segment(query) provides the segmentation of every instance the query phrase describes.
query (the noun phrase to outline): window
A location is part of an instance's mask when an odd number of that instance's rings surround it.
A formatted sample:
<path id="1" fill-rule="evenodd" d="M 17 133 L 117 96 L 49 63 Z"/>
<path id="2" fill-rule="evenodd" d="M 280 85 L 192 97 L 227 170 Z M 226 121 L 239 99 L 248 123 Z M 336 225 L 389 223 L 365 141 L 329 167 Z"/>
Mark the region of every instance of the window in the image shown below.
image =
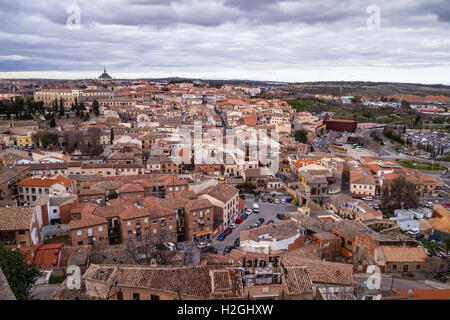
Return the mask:
<path id="1" fill-rule="evenodd" d="M 117 294 L 117 300 L 123 300 L 123 292 L 119 291 Z"/>
<path id="2" fill-rule="evenodd" d="M 103 227 L 101 226 L 99 226 L 98 229 L 99 232 L 102 232 L 103 231 Z"/>
<path id="3" fill-rule="evenodd" d="M 24 235 L 25 233 L 25 231 L 23 230 L 19 230 L 19 235 Z"/>
<path id="4" fill-rule="evenodd" d="M 133 300 L 140 300 L 140 294 L 138 293 L 133 293 Z"/>
<path id="5" fill-rule="evenodd" d="M 397 265 L 395 263 L 393 266 L 393 270 L 397 270 Z"/>
<path id="6" fill-rule="evenodd" d="M 78 236 L 81 236 L 82 235 L 82 231 L 80 230 L 78 230 L 77 233 Z"/>
<path id="7" fill-rule="evenodd" d="M 152 293 L 151 298 L 151 300 L 156 301 L 160 300 L 160 297 L 157 295 L 153 295 Z"/>
<path id="8" fill-rule="evenodd" d="M 81 240 L 79 240 L 78 243 L 78 245 L 83 245 L 83 241 Z"/>
<path id="9" fill-rule="evenodd" d="M 416 270 L 420 270 L 421 265 L 420 267 L 420 265 L 416 265 Z"/>

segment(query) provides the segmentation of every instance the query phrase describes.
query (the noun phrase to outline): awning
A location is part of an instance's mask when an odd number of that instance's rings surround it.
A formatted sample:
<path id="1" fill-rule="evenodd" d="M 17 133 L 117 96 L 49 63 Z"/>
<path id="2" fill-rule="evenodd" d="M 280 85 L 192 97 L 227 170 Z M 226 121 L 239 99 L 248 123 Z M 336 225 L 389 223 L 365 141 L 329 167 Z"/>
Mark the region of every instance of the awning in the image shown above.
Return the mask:
<path id="1" fill-rule="evenodd" d="M 195 236 L 200 236 L 212 233 L 213 231 L 211 230 L 207 230 L 209 231 L 204 231 L 196 233 Z"/>

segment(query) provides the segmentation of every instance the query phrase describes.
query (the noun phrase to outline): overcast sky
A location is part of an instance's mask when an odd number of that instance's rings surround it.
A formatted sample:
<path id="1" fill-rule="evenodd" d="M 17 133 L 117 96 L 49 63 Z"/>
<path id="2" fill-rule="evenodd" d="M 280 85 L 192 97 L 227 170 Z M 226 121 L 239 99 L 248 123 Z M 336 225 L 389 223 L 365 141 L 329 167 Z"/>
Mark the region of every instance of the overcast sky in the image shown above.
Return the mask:
<path id="1" fill-rule="evenodd" d="M 93 78 L 99 76 L 105 64 L 113 78 L 163 77 L 174 76 L 213 79 L 242 79 L 288 81 L 350 80 L 437 83 L 450 84 L 450 0 L 318 0 L 312 1 L 240 0 L 53 0 L 40 1 L 19 0 L 0 0 L 0 78 L 21 78 L 36 77 L 59 78 Z M 76 30 L 76 12 L 68 10 L 73 4 L 80 8 L 80 27 Z"/>

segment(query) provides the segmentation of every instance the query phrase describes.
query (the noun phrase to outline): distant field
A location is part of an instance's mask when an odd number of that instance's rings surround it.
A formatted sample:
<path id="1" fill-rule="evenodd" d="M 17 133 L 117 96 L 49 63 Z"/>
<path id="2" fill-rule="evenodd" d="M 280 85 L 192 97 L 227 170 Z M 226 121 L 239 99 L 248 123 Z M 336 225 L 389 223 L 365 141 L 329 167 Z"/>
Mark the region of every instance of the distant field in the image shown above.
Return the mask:
<path id="1" fill-rule="evenodd" d="M 442 171 L 447 170 L 447 167 L 438 164 L 434 164 L 426 162 L 413 161 L 409 160 L 405 160 L 399 162 L 403 167 L 411 169 L 429 171 Z"/>
<path id="2" fill-rule="evenodd" d="M 352 112 L 339 112 L 333 117 L 337 118 L 348 119 L 356 119 L 359 123 L 371 122 L 384 124 L 389 123 L 402 123 L 410 121 L 414 117 L 409 114 L 398 114 L 392 113 L 388 114 L 384 114 L 380 111 L 372 110 L 356 110 Z"/>
<path id="3" fill-rule="evenodd" d="M 329 111 L 331 112 L 339 110 L 339 107 L 333 104 L 327 103 L 323 101 L 311 99 L 289 99 L 285 101 L 290 104 L 297 112 L 307 111 L 311 112 L 324 111 Z"/>

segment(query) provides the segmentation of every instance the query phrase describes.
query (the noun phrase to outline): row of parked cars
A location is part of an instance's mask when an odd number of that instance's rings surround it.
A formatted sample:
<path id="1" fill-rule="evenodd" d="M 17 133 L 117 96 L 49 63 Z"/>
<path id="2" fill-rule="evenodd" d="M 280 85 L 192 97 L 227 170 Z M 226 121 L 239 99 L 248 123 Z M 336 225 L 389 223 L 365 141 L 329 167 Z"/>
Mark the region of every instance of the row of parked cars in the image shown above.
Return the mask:
<path id="1" fill-rule="evenodd" d="M 282 200 L 277 199 L 267 198 L 262 198 L 262 202 L 265 202 L 277 204 L 284 204 L 286 203 L 286 199 L 280 199 Z"/>

